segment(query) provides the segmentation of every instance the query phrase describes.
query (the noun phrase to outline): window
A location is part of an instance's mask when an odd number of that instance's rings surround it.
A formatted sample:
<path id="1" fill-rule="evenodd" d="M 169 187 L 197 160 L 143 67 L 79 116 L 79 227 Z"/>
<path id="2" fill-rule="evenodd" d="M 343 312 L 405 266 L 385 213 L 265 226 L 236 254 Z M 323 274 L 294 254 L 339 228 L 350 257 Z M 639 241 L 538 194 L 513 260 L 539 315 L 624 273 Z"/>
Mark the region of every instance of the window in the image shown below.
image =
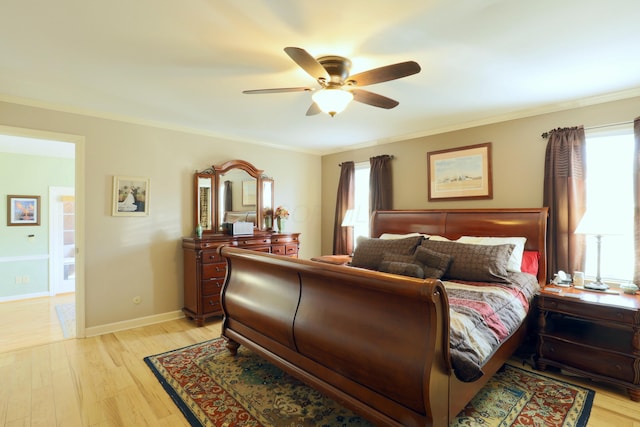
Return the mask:
<path id="1" fill-rule="evenodd" d="M 355 185 L 354 206 L 355 212 L 354 241 L 354 250 L 356 245 L 357 239 L 360 236 L 368 237 L 370 232 L 369 227 L 369 217 L 368 213 L 369 209 L 369 187 L 370 163 L 368 162 L 355 163 Z"/>
<path id="2" fill-rule="evenodd" d="M 586 134 L 587 168 L 587 211 L 605 208 L 609 221 L 618 221 L 624 234 L 618 235 L 603 235 L 601 245 L 601 276 L 603 280 L 622 281 L 633 281 L 634 265 L 633 219 L 633 183 L 634 136 L 630 125 L 624 128 L 604 131 L 591 131 Z M 597 241 L 595 237 L 586 235 L 586 257 L 585 276 L 595 277 L 597 273 Z"/>

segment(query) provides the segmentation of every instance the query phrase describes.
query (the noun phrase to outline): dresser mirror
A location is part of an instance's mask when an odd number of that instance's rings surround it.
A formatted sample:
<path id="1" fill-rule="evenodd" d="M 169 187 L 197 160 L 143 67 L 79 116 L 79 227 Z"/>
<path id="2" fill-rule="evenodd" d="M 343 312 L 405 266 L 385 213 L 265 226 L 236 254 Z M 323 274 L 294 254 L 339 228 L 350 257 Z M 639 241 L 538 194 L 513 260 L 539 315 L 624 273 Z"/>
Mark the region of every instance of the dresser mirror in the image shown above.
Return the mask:
<path id="1" fill-rule="evenodd" d="M 248 162 L 241 160 L 232 160 L 195 174 L 195 226 L 199 223 L 203 229 L 203 233 L 217 233 L 224 232 L 223 224 L 238 222 L 252 222 L 254 229 L 263 230 L 270 229 L 269 222 L 264 213 L 273 212 L 274 184 L 272 179 L 264 176 L 263 171 L 256 168 Z"/>

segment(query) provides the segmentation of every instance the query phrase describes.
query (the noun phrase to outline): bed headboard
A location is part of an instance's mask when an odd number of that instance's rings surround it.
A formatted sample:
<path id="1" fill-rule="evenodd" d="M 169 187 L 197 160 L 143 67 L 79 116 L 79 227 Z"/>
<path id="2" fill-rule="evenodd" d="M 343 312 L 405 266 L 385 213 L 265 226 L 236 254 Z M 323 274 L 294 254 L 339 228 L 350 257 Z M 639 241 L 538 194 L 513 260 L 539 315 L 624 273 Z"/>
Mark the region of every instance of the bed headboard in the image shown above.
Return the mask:
<path id="1" fill-rule="evenodd" d="M 455 240 L 461 236 L 526 237 L 525 250 L 536 251 L 540 254 L 538 276 L 538 282 L 542 285 L 546 283 L 546 234 L 548 214 L 548 207 L 522 209 L 516 208 L 494 209 L 461 209 L 439 210 L 400 210 L 378 211 L 373 213 L 371 224 L 371 237 L 378 237 L 384 233 L 395 233 L 399 234 L 415 232 L 433 235 L 439 235 Z"/>

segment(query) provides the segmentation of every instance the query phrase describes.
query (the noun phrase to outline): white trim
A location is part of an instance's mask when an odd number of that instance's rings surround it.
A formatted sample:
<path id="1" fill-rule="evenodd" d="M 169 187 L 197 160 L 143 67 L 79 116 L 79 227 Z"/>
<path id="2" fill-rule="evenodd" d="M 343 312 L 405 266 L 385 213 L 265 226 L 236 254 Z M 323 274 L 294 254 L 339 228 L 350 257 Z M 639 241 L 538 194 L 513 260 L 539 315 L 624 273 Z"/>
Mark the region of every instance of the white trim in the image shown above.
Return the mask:
<path id="1" fill-rule="evenodd" d="M 0 302 L 5 302 L 21 300 L 36 298 L 44 297 L 48 297 L 50 296 L 48 291 L 46 292 L 40 292 L 27 294 L 17 295 L 8 296 L 4 297 L 0 297 Z"/>
<path id="2" fill-rule="evenodd" d="M 42 255 L 32 255 L 18 256 L 4 257 L 0 257 L 0 263 L 5 262 L 17 262 L 26 261 L 45 260 L 49 259 L 49 255 L 48 254 L 44 254 Z"/>
<path id="3" fill-rule="evenodd" d="M 101 335 L 139 327 L 141 327 L 168 321 L 184 318 L 184 313 L 180 310 L 175 311 L 138 318 L 91 327 L 85 328 L 85 337 L 89 337 Z"/>

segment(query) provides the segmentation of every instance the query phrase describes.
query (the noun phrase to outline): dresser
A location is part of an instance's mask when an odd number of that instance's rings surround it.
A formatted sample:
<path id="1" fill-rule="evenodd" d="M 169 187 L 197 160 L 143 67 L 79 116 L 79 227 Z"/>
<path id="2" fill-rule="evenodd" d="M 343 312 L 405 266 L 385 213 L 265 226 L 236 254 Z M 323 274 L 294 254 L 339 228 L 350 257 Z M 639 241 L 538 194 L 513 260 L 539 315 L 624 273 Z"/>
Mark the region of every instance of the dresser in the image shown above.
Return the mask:
<path id="1" fill-rule="evenodd" d="M 601 293 L 548 285 L 543 288 L 537 298 L 537 306 L 539 311 L 538 330 L 538 368 L 543 370 L 550 365 L 583 375 L 588 377 L 625 387 L 631 400 L 640 401 L 640 295 Z"/>
<path id="2" fill-rule="evenodd" d="M 225 260 L 217 252 L 218 247 L 226 245 L 285 256 L 297 257 L 299 249 L 299 233 L 280 233 L 268 231 L 259 231 L 252 235 L 244 236 L 233 236 L 225 234 L 206 234 L 199 238 L 193 237 L 183 238 L 182 242 L 184 262 L 184 304 L 183 311 L 186 316 L 195 321 L 198 326 L 203 326 L 206 319 L 212 317 L 223 315 L 220 303 L 220 294 L 225 278 L 227 265 Z"/>

